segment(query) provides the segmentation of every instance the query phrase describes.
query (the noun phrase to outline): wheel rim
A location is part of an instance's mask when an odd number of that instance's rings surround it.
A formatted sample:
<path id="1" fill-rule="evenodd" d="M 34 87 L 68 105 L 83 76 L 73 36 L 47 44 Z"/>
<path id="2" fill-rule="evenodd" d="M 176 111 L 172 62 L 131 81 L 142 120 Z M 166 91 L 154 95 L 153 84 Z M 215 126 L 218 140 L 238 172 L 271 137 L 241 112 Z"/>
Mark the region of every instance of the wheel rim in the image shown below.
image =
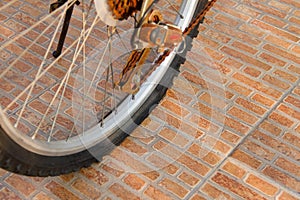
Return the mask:
<path id="1" fill-rule="evenodd" d="M 67 9 L 67 4 L 56 11 L 38 24 L 33 24 L 34 28 L 30 30 L 23 35 L 12 35 L 15 39 L 2 42 L 1 52 L 10 53 L 17 50 L 15 45 L 23 44 L 28 52 L 20 51 L 18 55 L 13 55 L 5 62 L 10 67 L 1 66 L 0 77 L 4 87 L 1 88 L 1 102 L 0 117 L 2 129 L 17 143 L 29 151 L 42 155 L 51 156 L 57 156 L 68 155 L 82 151 L 91 147 L 98 143 L 111 134 L 118 128 L 122 128 L 125 123 L 130 123 L 130 117 L 143 103 L 150 95 L 165 73 L 175 54 L 173 53 L 149 76 L 133 100 L 129 96 L 118 101 L 117 113 L 113 112 L 104 119 L 104 126 L 102 127 L 97 123 L 86 128 L 78 125 L 77 129 L 84 129 L 83 134 L 76 135 L 75 133 L 62 133 L 64 139 L 59 133 L 68 128 L 72 131 L 76 129 L 76 119 L 80 122 L 79 111 L 85 110 L 86 106 L 78 106 L 77 97 L 74 91 L 85 90 L 85 82 L 79 87 L 82 83 L 80 77 L 86 77 L 89 71 L 84 71 L 89 68 L 88 64 L 96 56 L 92 46 L 80 47 L 80 42 L 66 43 L 69 50 L 65 50 L 65 55 L 60 59 L 53 61 L 53 58 L 49 58 L 50 47 L 54 46 L 50 40 L 45 54 L 44 58 L 40 55 L 35 57 L 41 60 L 42 64 L 33 60 L 30 61 L 36 62 L 36 73 L 40 75 L 35 84 L 31 84 L 37 77 L 27 80 L 21 80 L 22 76 L 16 76 L 16 73 L 24 72 L 27 76 L 34 71 L 28 63 L 29 60 L 34 58 L 33 52 L 38 52 L 41 47 L 46 43 L 43 35 L 48 35 L 51 39 L 51 30 L 55 33 L 59 30 L 55 24 L 49 25 L 51 20 L 55 17 L 61 22 L 63 18 L 57 13 Z M 180 12 L 186 17 L 183 19 L 176 17 L 175 23 L 183 29 L 188 26 L 197 3 L 192 0 L 187 0 L 182 2 Z M 51 98 L 55 95 L 59 96 L 60 93 L 69 97 L 66 107 L 70 106 L 67 120 L 75 119 L 72 126 L 66 123 L 59 122 L 64 117 L 59 117 L 60 113 L 52 110 L 55 105 L 60 109 L 64 102 L 63 98 Z M 49 91 L 40 90 L 39 86 L 51 82 L 56 81 L 54 75 L 58 76 L 62 80 L 68 80 L 62 84 L 58 85 L 54 83 L 48 86 Z M 66 58 L 76 55 L 75 50 L 82 48 L 79 52 L 84 54 L 77 54 L 78 58 L 72 65 L 72 59 L 68 62 Z M 45 108 L 34 100 L 40 100 L 44 103 L 45 98 L 49 98 L 48 102 L 49 106 Z M 90 34 L 90 28 L 94 25 L 84 24 L 87 28 L 79 34 Z M 108 50 L 106 45 L 100 42 L 96 49 Z M 15 84 L 19 84 L 18 88 L 11 86 L 7 82 L 11 79 Z M 19 20 L 30 20 L 27 15 L 20 15 Z M 3 5 L 0 11 L 5 11 L 9 9 L 9 5 Z M 73 94 L 68 94 L 69 84 L 73 86 Z M 61 76 L 62 71 L 67 74 L 69 70 L 75 76 L 67 75 Z M 12 1 L 10 5 L 17 7 L 18 1 Z M 34 37 L 37 31 L 43 34 L 41 37 Z M 80 11 L 78 7 L 75 11 L 75 19 Z M 90 35 L 91 42 L 95 41 L 94 35 Z M 82 102 L 87 97 L 81 97 L 78 102 Z M 31 128 L 35 129 L 39 128 L 38 132 L 29 130 Z M 59 129 L 54 132 L 54 123 Z M 92 92 L 92 96 L 99 96 L 96 92 Z M 88 84 L 93 81 L 87 81 L 87 90 L 89 91 Z M 70 66 L 70 62 L 72 67 L 66 69 L 66 65 Z M 8 100 L 14 97 L 18 97 L 18 99 Z M 24 116 L 19 119 L 20 112 Z M 51 71 L 50 66 L 57 70 Z M 33 97 L 28 100 L 28 94 Z M 22 103 L 27 106 L 17 106 Z M 42 29 L 48 25 L 49 29 Z M 96 27 L 93 31 L 99 31 Z M 27 37 L 30 32 L 31 38 Z M 48 117 L 42 114 L 47 113 Z M 102 23 L 98 20 L 98 25 Z M 44 71 L 39 71 L 42 67 Z M 86 113 L 83 112 L 84 119 Z M 17 123 L 17 128 L 13 127 Z M 41 8 L 45 5 L 40 4 Z M 38 116 L 32 113 L 38 113 Z M 39 17 L 38 12 L 35 14 Z M 123 35 L 129 34 L 124 32 Z M 107 103 L 103 101 L 103 105 Z M 38 106 L 34 109 L 34 105 Z M 77 111 L 73 111 L 76 107 Z M 79 31 L 75 29 L 74 32 Z"/>

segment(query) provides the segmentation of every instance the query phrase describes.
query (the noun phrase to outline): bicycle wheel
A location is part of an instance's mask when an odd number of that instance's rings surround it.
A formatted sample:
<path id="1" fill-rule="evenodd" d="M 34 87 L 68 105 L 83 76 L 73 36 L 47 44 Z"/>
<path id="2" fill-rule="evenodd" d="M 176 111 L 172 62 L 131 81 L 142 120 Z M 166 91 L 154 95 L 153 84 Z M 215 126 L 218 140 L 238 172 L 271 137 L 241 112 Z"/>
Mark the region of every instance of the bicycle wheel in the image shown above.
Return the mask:
<path id="1" fill-rule="evenodd" d="M 43 1 L 33 0 L 0 1 L 1 32 L 0 37 L 1 48 L 0 53 L 2 61 L 0 65 L 1 92 L 0 101 L 0 167 L 16 173 L 34 176 L 52 176 L 68 173 L 90 165 L 99 160 L 123 140 L 136 126 L 142 122 L 149 113 L 153 105 L 157 104 L 164 95 L 179 67 L 184 61 L 183 56 L 188 49 L 184 49 L 179 56 L 174 50 L 160 63 L 159 59 L 164 55 L 154 48 L 150 52 L 141 71 L 142 81 L 139 89 L 134 96 L 116 88 L 115 84 L 120 78 L 123 68 L 133 51 L 130 47 L 131 38 L 134 31 L 129 31 L 129 27 L 133 27 L 134 19 L 130 17 L 121 21 L 117 21 L 116 28 L 110 28 L 98 16 L 92 0 L 80 1 L 80 5 L 75 5 L 69 29 L 62 53 L 54 58 L 51 53 L 56 47 L 60 31 L 63 25 L 65 14 L 78 1 L 70 0 L 61 5 L 55 7 L 54 12 L 48 13 L 49 5 Z M 161 0 L 153 7 L 161 12 L 163 17 L 183 30 L 190 25 L 193 19 L 207 5 L 207 0 L 191 0 L 173 1 Z M 198 29 L 194 29 L 191 36 L 195 37 Z"/>

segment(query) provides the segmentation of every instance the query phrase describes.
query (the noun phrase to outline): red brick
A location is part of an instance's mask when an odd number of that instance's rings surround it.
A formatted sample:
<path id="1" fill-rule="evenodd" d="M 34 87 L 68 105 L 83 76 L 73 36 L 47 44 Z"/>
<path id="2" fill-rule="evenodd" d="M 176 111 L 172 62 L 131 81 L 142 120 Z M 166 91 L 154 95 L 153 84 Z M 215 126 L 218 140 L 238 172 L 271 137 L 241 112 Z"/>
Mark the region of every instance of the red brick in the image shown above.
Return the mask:
<path id="1" fill-rule="evenodd" d="M 222 51 L 227 54 L 236 58 L 242 61 L 253 65 L 263 70 L 267 71 L 271 69 L 272 67 L 269 65 L 254 58 L 240 52 L 236 50 L 232 49 L 228 47 L 222 47 L 221 50 Z"/>
<path id="2" fill-rule="evenodd" d="M 279 10 L 263 4 L 261 2 L 253 1 L 247 1 L 246 4 L 255 8 L 259 10 L 263 13 L 266 13 L 277 16 L 277 17 L 284 18 L 286 16 L 285 12 Z"/>
<path id="3" fill-rule="evenodd" d="M 81 193 L 83 194 L 90 199 L 96 199 L 100 198 L 101 194 L 97 189 L 93 186 L 89 184 L 85 181 L 81 179 L 77 179 L 73 182 L 72 186 L 76 189 Z"/>
<path id="4" fill-rule="evenodd" d="M 159 184 L 159 186 L 163 186 L 161 187 L 165 188 L 172 193 L 176 195 L 182 199 L 187 195 L 188 191 L 187 189 L 186 189 L 182 186 L 167 178 L 164 178 Z"/>
<path id="5" fill-rule="evenodd" d="M 291 144 L 295 145 L 296 147 L 300 148 L 300 137 L 299 137 L 296 135 L 290 133 L 286 133 L 283 137 L 283 139 Z"/>
<path id="6" fill-rule="evenodd" d="M 294 46 L 294 48 L 293 46 L 291 50 L 295 53 L 298 54 L 300 54 L 300 46 Z"/>
<path id="7" fill-rule="evenodd" d="M 130 174 L 126 176 L 124 180 L 125 183 L 131 187 L 136 190 L 140 190 L 145 184 L 145 181 L 138 177 L 138 176 L 134 174 Z"/>
<path id="8" fill-rule="evenodd" d="M 248 140 L 247 141 L 246 140 L 242 146 L 247 150 L 249 151 L 247 152 L 251 152 L 255 154 L 261 158 L 267 160 L 271 161 L 275 156 L 275 153 L 266 149 L 259 145 L 255 143 Z"/>
<path id="9" fill-rule="evenodd" d="M 258 102 L 268 107 L 272 107 L 270 106 L 274 105 L 275 101 L 272 100 L 266 97 L 259 94 L 255 94 L 252 98 L 254 100 L 257 102 Z"/>
<path id="10" fill-rule="evenodd" d="M 7 37 L 10 37 L 15 33 L 8 28 L 3 26 L 1 26 L 0 29 L 1 35 L 3 35 Z"/>
<path id="11" fill-rule="evenodd" d="M 295 197 L 286 192 L 283 192 L 279 195 L 278 200 L 297 200 L 299 199 Z"/>
<path id="12" fill-rule="evenodd" d="M 262 162 L 253 157 L 246 153 L 240 150 L 235 150 L 237 151 L 234 151 L 232 155 L 231 156 L 231 157 L 236 159 L 256 169 L 257 169 L 261 166 Z"/>
<path id="13" fill-rule="evenodd" d="M 5 80 L 1 79 L 1 83 L 0 88 L 5 91 L 8 92 L 12 91 L 15 87 L 14 85 L 13 85 L 9 82 Z"/>
<path id="14" fill-rule="evenodd" d="M 264 39 L 272 44 L 274 44 L 280 47 L 282 47 L 286 49 L 290 47 L 293 44 L 289 42 L 287 42 L 287 41 L 275 36 L 269 35 Z"/>
<path id="15" fill-rule="evenodd" d="M 251 125 L 255 124 L 258 120 L 258 118 L 252 115 L 247 112 L 240 109 L 234 106 L 234 107 L 231 108 L 227 113 L 234 116 L 240 120 L 241 120 Z"/>
<path id="16" fill-rule="evenodd" d="M 21 200 L 22 200 L 16 193 L 6 188 L 2 188 L 0 191 L 0 199 L 4 199 L 2 200 L 6 199 Z"/>
<path id="17" fill-rule="evenodd" d="M 39 193 L 35 196 L 34 196 L 33 200 L 54 200 L 50 197 L 48 197 L 50 196 L 42 192 L 41 192 Z"/>
<path id="18" fill-rule="evenodd" d="M 208 47 L 204 47 L 204 51 L 207 56 L 209 56 L 210 59 L 215 60 L 222 60 L 224 58 L 224 54 L 220 53 L 220 52 Z"/>
<path id="19" fill-rule="evenodd" d="M 297 107 L 300 108 L 300 100 L 294 97 L 290 96 L 287 97 L 287 99 L 286 97 L 284 101 L 288 103 L 292 104 L 292 105 Z"/>
<path id="20" fill-rule="evenodd" d="M 266 34 L 265 31 L 262 31 L 258 29 L 254 26 L 250 24 L 246 23 L 243 24 L 238 28 L 242 31 L 246 33 L 251 34 L 255 36 L 260 38 L 264 36 Z M 248 10 L 244 13 L 250 14 L 248 13 L 252 12 L 248 9 L 244 7 L 243 8 L 242 10 Z M 255 15 L 257 14 L 256 12 Z"/>
<path id="21" fill-rule="evenodd" d="M 249 96 L 252 92 L 254 90 L 252 90 L 247 87 L 245 87 L 235 82 L 233 82 L 227 87 L 230 89 L 231 89 L 244 96 Z"/>
<path id="22" fill-rule="evenodd" d="M 282 129 L 277 126 L 274 125 L 274 124 L 267 121 L 263 121 L 265 122 L 261 123 L 260 128 L 262 128 L 272 134 L 276 136 L 280 135 L 282 131 Z"/>
<path id="23" fill-rule="evenodd" d="M 244 169 L 237 165 L 229 161 L 225 161 L 227 162 L 223 165 L 222 170 L 223 170 L 240 179 L 242 179 L 242 178 L 246 173 L 246 171 Z"/>
<path id="24" fill-rule="evenodd" d="M 221 159 L 218 155 L 212 152 L 208 152 L 203 158 L 203 162 L 204 161 L 209 164 L 213 166 L 217 165 L 220 161 Z"/>
<path id="25" fill-rule="evenodd" d="M 228 154 L 228 153 L 231 149 L 231 147 L 227 144 L 223 142 L 218 139 L 207 135 L 207 137 L 206 135 L 203 139 L 199 140 L 203 143 L 201 144 L 205 144 L 211 147 L 213 147 L 213 150 L 225 155 Z"/>
<path id="26" fill-rule="evenodd" d="M 205 101 L 207 103 L 213 106 L 215 106 L 219 108 L 224 109 L 225 106 L 226 108 L 226 104 L 225 100 L 221 99 L 211 95 L 210 93 L 205 92 L 199 96 L 199 100 Z"/>
<path id="27" fill-rule="evenodd" d="M 191 137 L 197 138 L 201 137 L 203 134 L 203 133 L 198 127 L 188 124 L 173 116 L 165 113 L 160 109 L 158 108 L 154 110 L 153 110 L 151 114 L 159 118 L 164 121 L 169 125 L 174 127 L 187 134 L 193 136 Z"/>
<path id="28" fill-rule="evenodd" d="M 222 138 L 227 141 L 234 144 L 238 143 L 240 141 L 241 137 L 235 134 L 230 132 L 231 131 L 225 130 L 221 135 Z"/>
<path id="29" fill-rule="evenodd" d="M 207 88 L 207 86 L 205 82 L 206 81 L 201 78 L 197 76 L 186 71 L 185 70 L 182 74 L 182 76 L 188 80 L 189 81 L 197 85 L 198 87 L 203 88 Z"/>
<path id="30" fill-rule="evenodd" d="M 100 186 L 104 184 L 109 181 L 109 179 L 106 175 L 92 167 L 88 167 L 90 168 L 82 168 L 80 172 L 83 175 L 91 181 L 92 181 L 99 185 Z"/>
<path id="31" fill-rule="evenodd" d="M 289 25 L 288 30 L 290 32 L 295 34 L 299 34 L 300 30 L 300 28 L 297 26 Z"/>
<path id="32" fill-rule="evenodd" d="M 127 150 L 136 154 L 140 156 L 141 156 L 147 152 L 147 150 L 142 146 L 134 142 L 132 139 L 128 138 L 124 140 L 120 146 L 124 147 Z"/>
<path id="33" fill-rule="evenodd" d="M 71 179 L 72 181 L 75 176 L 74 173 L 69 173 L 71 174 L 65 174 L 58 177 L 61 179 L 66 183 L 71 181 Z"/>
<path id="34" fill-rule="evenodd" d="M 255 54 L 259 51 L 258 50 L 250 46 L 245 44 L 238 41 L 234 41 L 232 44 L 232 46 L 245 52 L 251 54 Z"/>
<path id="35" fill-rule="evenodd" d="M 263 80 L 273 85 L 277 88 L 280 88 L 284 90 L 288 90 L 289 89 L 291 85 L 287 84 L 287 83 L 280 80 L 275 77 L 269 75 L 265 75 L 263 78 Z"/>
<path id="36" fill-rule="evenodd" d="M 281 157 L 279 158 L 275 161 L 275 164 L 282 169 L 286 170 L 287 171 L 292 174 L 293 174 L 297 177 L 299 177 L 300 175 L 300 165 L 297 165 L 297 163 L 294 163 L 282 157 Z"/>
<path id="37" fill-rule="evenodd" d="M 215 4 L 214 7 L 220 11 L 221 11 L 234 18 L 238 19 L 242 19 L 246 21 L 247 21 L 251 18 L 250 17 L 246 15 L 246 12 L 242 12 L 236 11 L 234 8 L 233 10 L 231 5 L 231 7 L 219 6 L 218 4 Z M 229 6 L 229 4 L 226 4 L 230 1 L 227 1 L 223 3 L 223 5 L 227 5 Z M 235 1 L 234 4 L 236 3 Z"/>
<path id="38" fill-rule="evenodd" d="M 291 17 L 289 20 L 290 22 L 300 25 L 300 19 L 299 19 L 295 17 Z"/>
<path id="39" fill-rule="evenodd" d="M 291 6 L 287 4 L 282 3 L 276 0 L 273 0 L 268 3 L 269 5 L 274 7 L 280 10 L 287 12 L 291 10 Z"/>
<path id="40" fill-rule="evenodd" d="M 111 187 L 110 185 L 109 191 L 110 191 L 119 198 L 125 200 L 139 200 L 142 199 L 131 192 L 127 190 L 121 185 L 117 183 L 114 183 Z"/>
<path id="41" fill-rule="evenodd" d="M 216 15 L 215 18 L 216 20 L 224 23 L 233 27 L 235 27 L 239 25 L 241 23 L 235 19 L 232 18 L 224 15 L 220 13 Z"/>
<path id="42" fill-rule="evenodd" d="M 267 15 L 263 17 L 262 20 L 263 21 L 269 24 L 273 25 L 277 27 L 282 28 L 286 25 L 286 22 L 284 22 L 281 20 L 279 20 L 273 17 Z"/>
<path id="43" fill-rule="evenodd" d="M 79 198 L 73 193 L 64 187 L 57 183 L 53 181 L 50 182 L 50 183 L 46 185 L 47 190 L 48 189 L 55 195 L 59 198 L 63 200 L 79 200 Z"/>
<path id="44" fill-rule="evenodd" d="M 185 172 L 185 171 L 181 173 L 178 177 L 179 179 L 188 185 L 193 186 L 194 186 L 200 181 L 199 178 L 196 177 L 192 175 L 188 172 Z"/>
<path id="45" fill-rule="evenodd" d="M 144 193 L 151 198 L 155 200 L 172 200 L 173 198 L 169 196 L 168 196 L 162 192 L 158 189 L 150 185 L 145 191 Z"/>
<path id="46" fill-rule="evenodd" d="M 292 71 L 293 72 L 300 74 L 300 68 L 295 66 L 296 65 L 291 65 L 291 67 L 290 65 L 288 69 Z"/>
<path id="47" fill-rule="evenodd" d="M 266 50 L 267 50 L 277 55 L 287 59 L 296 63 L 300 64 L 300 57 L 299 57 L 291 52 L 286 51 L 269 44 L 265 44 L 263 48 Z"/>
<path id="48" fill-rule="evenodd" d="M 34 185 L 29 182 L 26 178 L 22 178 L 21 176 L 16 175 L 12 175 L 7 178 L 4 180 L 12 186 L 17 190 L 23 194 L 23 195 L 28 196 L 34 192 L 36 188 L 35 189 Z"/>
<path id="49" fill-rule="evenodd" d="M 292 34 L 281 29 L 275 27 L 262 21 L 258 20 L 255 20 L 251 23 L 265 30 L 270 31 L 275 34 L 279 36 L 281 36 L 291 41 L 296 42 L 300 39 L 300 38 Z"/>
<path id="50" fill-rule="evenodd" d="M 236 37 L 246 43 L 256 46 L 260 44 L 261 42 L 261 41 L 250 35 L 242 32 L 240 31 L 234 30 L 229 26 L 219 23 L 214 25 L 213 25 L 212 29 L 213 28 L 229 36 L 236 38 Z"/>
<path id="51" fill-rule="evenodd" d="M 264 180 L 263 179 L 252 174 L 250 174 L 245 181 L 245 182 L 249 184 L 255 188 L 259 190 L 265 194 L 269 196 L 273 196 L 277 193 L 278 189 L 278 188 Z"/>
<path id="52" fill-rule="evenodd" d="M 170 129 L 166 128 L 161 131 L 160 131 L 159 135 L 169 141 L 173 143 L 172 144 L 178 145 L 179 147 L 183 147 L 188 144 L 189 141 L 178 133 Z"/>
<path id="53" fill-rule="evenodd" d="M 201 43 L 206 46 L 209 46 L 213 48 L 217 48 L 220 44 L 217 42 L 213 40 L 212 39 L 211 37 L 209 38 L 202 35 L 201 36 Z"/>
<path id="54" fill-rule="evenodd" d="M 277 122 L 282 125 L 287 127 L 291 127 L 294 123 L 294 122 L 286 117 L 285 117 L 280 114 L 273 112 L 274 113 L 270 114 L 269 119 L 271 119 Z"/>
<path id="55" fill-rule="evenodd" d="M 237 103 L 246 109 L 251 111 L 259 115 L 261 115 L 265 114 L 266 111 L 267 110 L 261 107 L 256 104 L 253 103 L 249 101 L 244 99 L 245 98 L 238 97 L 240 98 L 237 98 L 235 102 Z"/>
<path id="56" fill-rule="evenodd" d="M 282 104 L 278 107 L 278 111 L 279 110 L 287 114 L 295 119 L 300 120 L 300 112 L 299 112 L 292 108 Z"/>
<path id="57" fill-rule="evenodd" d="M 154 171 L 150 168 L 140 161 L 135 159 L 134 158 L 123 151 L 117 148 L 110 154 L 110 155 L 119 161 L 123 163 L 132 168 L 135 172 L 143 174 L 145 176 L 151 180 L 155 180 L 156 179 L 159 177 L 159 173 Z"/>
<path id="58" fill-rule="evenodd" d="M 191 199 L 192 200 L 206 200 L 206 198 L 203 198 L 205 197 L 198 195 L 200 194 L 196 194 L 192 196 Z"/>
<path id="59" fill-rule="evenodd" d="M 162 154 L 166 155 L 175 160 L 177 160 L 182 153 L 179 149 L 174 148 L 171 144 L 167 143 L 162 140 L 160 141 L 159 141 L 153 145 L 153 148 L 160 152 L 160 153 L 164 153 Z"/>
<path id="60" fill-rule="evenodd" d="M 281 70 L 275 70 L 273 73 L 279 77 L 286 80 L 291 82 L 293 83 L 297 81 L 298 79 L 298 77 L 293 75 Z"/>
<path id="61" fill-rule="evenodd" d="M 166 96 L 178 101 L 179 102 L 183 104 L 187 104 L 186 105 L 190 103 L 192 100 L 193 99 L 189 96 L 184 94 L 178 90 L 170 88 L 170 89 L 167 90 Z"/>
<path id="62" fill-rule="evenodd" d="M 228 43 L 231 39 L 230 37 L 226 36 L 226 35 L 216 31 L 210 30 L 208 30 L 205 34 L 210 38 L 215 39 L 215 40 L 220 42 L 223 43 Z M 201 39 L 202 41 L 202 36 Z M 211 44 L 210 46 L 212 46 Z"/>
<path id="63" fill-rule="evenodd" d="M 231 119 L 233 118 L 226 117 L 225 120 L 225 125 L 233 129 L 239 133 L 243 134 L 243 135 L 247 134 L 248 130 L 249 132 L 249 127 L 241 123 L 237 120 Z"/>
<path id="64" fill-rule="evenodd" d="M 272 64 L 274 64 L 278 66 L 282 67 L 286 65 L 286 62 L 281 60 L 277 57 L 271 55 L 267 53 L 264 52 L 260 54 L 259 57 Z"/>
<path id="65" fill-rule="evenodd" d="M 250 66 L 246 67 L 243 71 L 247 74 L 256 78 L 260 76 L 259 75 L 262 73 L 260 71 L 252 67 L 248 67 Z"/>
<path id="66" fill-rule="evenodd" d="M 298 181 L 294 178 L 274 168 L 270 166 L 267 166 L 263 171 L 263 173 L 273 179 L 277 182 L 282 184 L 290 188 L 295 191 L 299 191 L 300 189 L 300 182 Z"/>
<path id="67" fill-rule="evenodd" d="M 237 69 L 239 69 L 244 65 L 242 63 L 232 58 L 227 58 L 224 60 L 224 64 L 229 65 L 227 66 L 233 67 Z"/>
<path id="68" fill-rule="evenodd" d="M 175 103 L 169 100 L 166 99 L 162 101 L 160 105 L 165 108 L 169 111 L 176 115 L 180 117 L 184 117 L 189 114 L 189 111 L 182 107 L 181 102 Z"/>
<path id="69" fill-rule="evenodd" d="M 281 153 L 295 160 L 296 160 L 300 159 L 300 152 L 284 143 L 283 143 L 280 141 L 258 131 L 255 131 L 251 138 L 253 138 L 264 144 L 268 146 L 274 150 L 276 150 Z"/>
<path id="70" fill-rule="evenodd" d="M 251 87 L 266 94 L 271 96 L 275 98 L 277 98 L 281 97 L 282 94 L 283 93 L 266 85 L 258 81 L 253 80 L 239 73 L 237 73 L 233 75 L 233 78 L 240 81 L 245 84 L 246 84 Z"/>
<path id="71" fill-rule="evenodd" d="M 190 157 L 186 155 L 182 155 L 182 157 L 181 155 L 177 161 L 183 165 L 190 169 L 196 173 L 202 176 L 204 176 L 209 172 L 210 168 L 201 163 L 196 160 L 195 160 Z"/>
<path id="72" fill-rule="evenodd" d="M 219 173 L 215 174 L 212 178 L 212 181 L 236 194 L 245 199 L 254 199 L 259 200 L 263 199 L 265 200 L 267 199 L 263 197 L 258 194 L 249 188 L 236 181 L 235 180 L 230 178 L 225 175 L 218 172 Z"/>
<path id="73" fill-rule="evenodd" d="M 229 195 L 218 189 L 212 185 L 208 183 L 206 183 L 201 189 L 202 192 L 214 199 L 225 199 L 230 200 L 230 199 L 234 200 L 235 199 L 229 196 Z"/>
<path id="74" fill-rule="evenodd" d="M 200 115 L 204 114 L 205 117 L 209 119 L 213 118 L 220 122 L 224 122 L 224 114 L 215 109 L 212 108 L 212 106 L 207 106 L 199 102 L 197 102 L 193 107 L 195 110 L 200 112 Z M 191 121 L 197 124 L 201 127 L 205 129 L 216 130 L 218 130 L 218 126 L 211 122 L 211 121 L 197 115 L 192 115 L 192 117 L 190 117 Z"/>
<path id="75" fill-rule="evenodd" d="M 147 162 L 148 161 L 152 164 L 159 170 L 163 170 L 169 174 L 175 174 L 179 169 L 179 167 L 178 167 L 172 163 L 174 161 L 167 161 L 159 156 L 154 154 L 153 154 L 147 158 Z"/>

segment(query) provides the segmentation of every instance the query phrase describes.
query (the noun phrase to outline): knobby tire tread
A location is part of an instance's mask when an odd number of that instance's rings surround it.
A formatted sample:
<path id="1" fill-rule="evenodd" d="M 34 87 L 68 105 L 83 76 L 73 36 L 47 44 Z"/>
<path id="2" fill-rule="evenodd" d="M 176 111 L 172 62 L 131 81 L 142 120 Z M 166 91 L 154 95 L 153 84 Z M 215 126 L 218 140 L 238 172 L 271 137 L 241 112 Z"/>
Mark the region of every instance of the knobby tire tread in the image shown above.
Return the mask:
<path id="1" fill-rule="evenodd" d="M 160 84 L 155 88 L 153 92 L 144 103 L 131 118 L 135 123 L 121 128 L 123 129 L 118 129 L 111 135 L 103 141 L 95 145 L 94 147 L 72 155 L 52 157 L 35 154 L 23 148 L 11 139 L 0 126 L 0 167 L 9 171 L 29 176 L 38 176 L 42 177 L 51 176 L 57 176 L 62 174 L 66 174 L 80 170 L 80 168 L 87 167 L 96 162 L 101 161 L 101 158 L 113 150 L 111 143 L 118 145 L 129 135 L 127 133 L 132 132 L 138 125 L 142 123 L 149 114 L 149 109 L 155 107 L 165 95 L 168 88 L 172 86 L 174 77 L 178 75 L 180 66 L 185 62 L 186 53 L 191 50 L 193 38 L 197 37 L 199 24 L 189 33 L 187 48 L 180 55 L 176 55 L 169 68 L 163 77 Z M 205 5 L 207 1 L 199 1 L 195 14 L 201 11 Z M 97 155 L 97 159 L 89 152 Z"/>

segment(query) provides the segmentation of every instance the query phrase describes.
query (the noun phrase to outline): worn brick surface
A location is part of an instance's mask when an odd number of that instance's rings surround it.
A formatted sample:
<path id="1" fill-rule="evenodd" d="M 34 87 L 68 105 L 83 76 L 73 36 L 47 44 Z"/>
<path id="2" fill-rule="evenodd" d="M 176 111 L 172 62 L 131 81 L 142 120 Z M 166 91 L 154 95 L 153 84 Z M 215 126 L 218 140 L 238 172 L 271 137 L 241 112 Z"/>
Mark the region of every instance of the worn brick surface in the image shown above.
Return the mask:
<path id="1" fill-rule="evenodd" d="M 206 17 L 203 24 L 199 29 L 199 36 L 195 39 L 192 51 L 188 54 L 186 64 L 180 68 L 180 72 L 166 96 L 143 123 L 118 147 L 101 162 L 71 174 L 58 177 L 44 178 L 30 178 L 0 170 L 0 199 L 33 199 L 37 200 L 60 199 L 190 199 L 270 199 L 289 200 L 300 199 L 300 88 L 300 11 L 300 2 L 296 0 L 218 0 Z M 0 26 L 0 43 L 6 37 L 11 37 L 30 23 L 32 17 L 38 17 L 47 6 L 43 1 L 30 0 L 23 5 L 16 4 L 0 14 L 0 18 L 6 26 Z M 13 78 L 20 83 L 30 81 L 31 64 L 37 65 L 42 61 L 35 55 L 29 53 L 16 65 L 18 70 L 27 76 Z M 51 98 L 49 93 L 45 93 L 37 100 L 28 105 L 37 113 L 45 112 L 44 100 Z M 36 93 L 42 90 L 44 83 L 51 83 L 62 76 L 63 70 L 53 68 L 48 79 L 42 81 Z M 80 21 L 73 19 L 67 44 L 78 35 L 80 28 Z M 11 52 L 22 51 L 19 46 L 10 45 L 7 52 L 1 53 L 0 58 L 3 62 L 9 61 Z M 0 90 L 17 92 L 21 90 L 12 84 L 1 83 Z M 98 38 L 106 38 L 106 33 L 96 30 Z M 40 53 L 46 50 L 40 45 L 33 48 Z M 92 47 L 97 43 L 97 39 L 93 38 L 88 44 Z M 19 39 L 18 45 L 26 45 L 28 41 Z M 61 60 L 61 66 L 70 64 L 68 60 Z M 31 124 L 35 122 L 33 112 L 27 112 L 32 118 Z M 167 3 L 162 0 L 161 5 L 166 7 Z M 39 39 L 43 41 L 48 40 L 47 36 Z M 71 125 L 62 121 L 62 126 Z M 36 7 L 32 7 L 29 3 L 35 3 Z M 10 19 L 14 13 L 18 13 L 14 18 Z M 72 116 L 70 109 L 67 114 Z M 74 15 L 79 16 L 77 10 Z M 76 86 L 70 82 L 70 86 Z"/>

